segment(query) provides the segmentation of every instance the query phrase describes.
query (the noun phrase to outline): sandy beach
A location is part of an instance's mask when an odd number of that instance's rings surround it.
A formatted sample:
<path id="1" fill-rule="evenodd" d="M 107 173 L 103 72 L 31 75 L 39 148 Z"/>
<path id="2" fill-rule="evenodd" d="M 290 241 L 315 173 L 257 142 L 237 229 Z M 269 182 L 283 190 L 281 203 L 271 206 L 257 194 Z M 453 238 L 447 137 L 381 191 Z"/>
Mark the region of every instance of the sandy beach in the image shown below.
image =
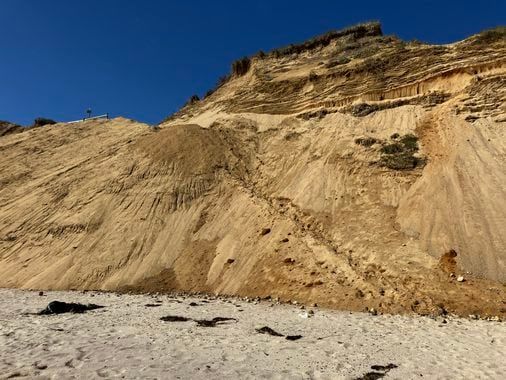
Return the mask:
<path id="1" fill-rule="evenodd" d="M 281 379 L 366 379 L 383 377 L 393 379 L 500 379 L 506 372 L 506 329 L 503 323 L 478 320 L 380 315 L 332 311 L 315 308 L 303 310 L 299 306 L 278 304 L 270 301 L 254 302 L 241 299 L 159 295 L 134 295 L 92 292 L 46 292 L 41 297 L 38 292 L 2 289 L 0 295 L 0 378 L 69 379 L 73 378 L 222 379 L 249 379 L 258 378 Z M 53 300 L 98 304 L 106 307 L 80 314 L 34 315 Z M 195 321 L 171 322 L 160 320 L 166 316 L 180 316 L 198 320 L 219 317 L 235 319 L 209 327 L 200 327 Z M 256 332 L 260 327 L 267 327 L 284 336 L 273 336 Z M 302 335 L 300 339 L 293 341 L 286 340 L 285 335 Z"/>
<path id="2" fill-rule="evenodd" d="M 9 38 L 0 41 L 6 59 L 1 60 L 0 126 L 0 379 L 343 379 L 350 380 L 407 379 L 506 379 L 506 27 L 499 24 L 500 6 L 467 4 L 405 7 L 372 4 L 269 4 L 151 2 L 147 5 L 92 1 L 43 3 L 0 6 Z"/>

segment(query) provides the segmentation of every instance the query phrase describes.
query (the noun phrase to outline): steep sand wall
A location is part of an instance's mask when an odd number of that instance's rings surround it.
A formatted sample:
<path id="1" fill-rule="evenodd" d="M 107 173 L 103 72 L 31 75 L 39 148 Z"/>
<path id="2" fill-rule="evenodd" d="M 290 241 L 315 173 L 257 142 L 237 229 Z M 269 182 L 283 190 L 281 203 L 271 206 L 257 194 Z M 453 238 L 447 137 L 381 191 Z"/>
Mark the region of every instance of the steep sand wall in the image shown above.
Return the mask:
<path id="1" fill-rule="evenodd" d="M 458 264 L 464 269 L 492 277 L 503 264 L 494 247 L 486 244 L 489 234 L 472 242 L 462 231 L 435 219 L 427 224 L 428 205 L 440 203 L 436 215 L 452 213 L 445 193 L 434 194 L 436 157 L 424 170 L 392 171 L 379 165 L 380 145 L 364 147 L 354 143 L 358 137 L 369 136 L 388 142 L 392 133 L 413 134 L 432 112 L 419 106 L 405 106 L 376 112 L 363 118 L 335 113 L 317 123 L 292 117 L 280 118 L 250 115 L 219 119 L 204 129 L 194 124 L 162 128 L 159 132 L 119 118 L 108 122 L 90 122 L 69 128 L 63 124 L 0 139 L 5 160 L 0 164 L 6 185 L 0 190 L 0 286 L 31 288 L 160 291 L 179 290 L 276 297 L 356 310 L 370 307 L 389 312 L 437 312 L 439 305 L 464 315 L 474 309 L 496 315 L 500 310 L 501 293 L 487 280 L 467 280 L 465 292 L 448 299 L 448 292 L 459 286 L 438 269 L 438 258 L 448 246 L 459 251 Z M 489 211 L 496 203 L 485 205 L 477 217 L 477 227 L 491 215 L 500 216 L 501 210 Z M 433 156 L 428 140 L 422 136 L 423 151 Z M 503 223 L 499 217 L 490 228 L 491 237 Z M 22 158 L 36 146 L 46 147 L 29 158 Z M 456 244 L 442 245 L 441 236 L 450 237 Z M 467 202 L 473 207 L 483 207 L 474 196 Z M 463 190 L 448 189 L 455 197 Z M 496 170 L 489 156 L 490 171 Z M 473 247 L 481 248 L 479 258 Z M 486 292 L 486 301 L 477 296 Z"/>
<path id="2" fill-rule="evenodd" d="M 401 202 L 398 212 L 398 220 L 404 232 L 416 237 L 430 254 L 437 257 L 453 248 L 458 254 L 457 261 L 468 271 L 506 283 L 506 261 L 501 252 L 506 252 L 506 238 L 502 232 L 506 222 L 506 206 L 504 202 L 506 198 L 506 167 L 503 159 L 506 155 L 504 129 L 484 120 L 476 124 L 471 125 L 456 117 L 448 116 L 448 110 L 443 109 L 421 124 L 418 131 L 430 159 L 421 178 L 410 189 Z"/>
<path id="3" fill-rule="evenodd" d="M 237 73 L 205 100 L 192 103 L 157 128 L 123 119 L 89 121 L 70 125 L 59 124 L 0 138 L 0 287 L 127 290 L 152 292 L 177 290 L 273 297 L 352 310 L 374 309 L 385 312 L 447 313 L 499 315 L 505 317 L 506 279 L 505 204 L 505 91 L 504 40 L 497 39 L 477 47 L 472 40 L 441 47 L 407 44 L 391 38 L 358 38 L 342 46 L 327 46 L 277 58 L 259 59 L 243 77 Z M 328 65 L 345 51 L 350 57 L 341 65 Z"/>

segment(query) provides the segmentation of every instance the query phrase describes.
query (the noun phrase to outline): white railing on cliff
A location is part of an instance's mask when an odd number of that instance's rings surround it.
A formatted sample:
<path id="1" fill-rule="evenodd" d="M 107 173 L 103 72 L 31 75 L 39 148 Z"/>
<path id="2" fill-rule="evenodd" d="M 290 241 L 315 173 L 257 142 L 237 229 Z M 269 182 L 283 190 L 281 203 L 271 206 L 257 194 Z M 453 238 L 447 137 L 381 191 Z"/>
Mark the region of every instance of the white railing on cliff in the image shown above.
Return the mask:
<path id="1" fill-rule="evenodd" d="M 85 118 L 78 120 L 66 122 L 69 124 L 72 123 L 84 122 L 84 121 L 100 119 L 109 119 L 109 115 L 107 112 L 106 114 L 90 117 Z"/>

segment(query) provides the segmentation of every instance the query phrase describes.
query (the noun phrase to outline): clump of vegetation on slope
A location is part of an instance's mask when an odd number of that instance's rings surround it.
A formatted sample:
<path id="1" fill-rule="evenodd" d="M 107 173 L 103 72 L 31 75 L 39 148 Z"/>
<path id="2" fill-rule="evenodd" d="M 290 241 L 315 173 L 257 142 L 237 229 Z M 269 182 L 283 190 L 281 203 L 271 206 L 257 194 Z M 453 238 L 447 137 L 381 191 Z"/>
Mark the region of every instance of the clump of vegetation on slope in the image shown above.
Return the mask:
<path id="1" fill-rule="evenodd" d="M 391 136 L 392 142 L 386 142 L 383 140 L 368 136 L 355 139 L 355 144 L 362 146 L 366 148 L 370 148 L 376 144 L 382 144 L 379 149 L 381 156 L 379 162 L 380 165 L 394 170 L 409 170 L 424 166 L 426 162 L 424 158 L 415 156 L 419 149 L 418 144 L 418 138 L 412 134 L 408 134 L 401 136 L 397 133 L 395 133 Z"/>
<path id="2" fill-rule="evenodd" d="M 370 22 L 353 26 L 349 28 L 338 31 L 331 31 L 323 35 L 312 38 L 300 44 L 291 45 L 283 48 L 273 50 L 268 53 L 261 51 L 252 56 L 255 58 L 262 59 L 272 57 L 280 57 L 290 55 L 296 53 L 298 54 L 310 50 L 327 46 L 336 39 L 344 37 L 350 37 L 356 40 L 365 37 L 373 37 L 382 36 L 381 24 L 378 22 Z M 251 69 L 251 57 L 244 57 L 232 63 L 230 74 L 220 77 L 215 87 L 207 91 L 203 98 L 205 99 L 211 96 L 220 88 L 228 82 L 231 78 L 244 75 Z M 348 63 L 349 59 L 345 57 L 335 62 L 336 65 Z M 167 122 L 178 115 L 179 111 L 164 119 L 161 123 Z"/>
<path id="3" fill-rule="evenodd" d="M 249 70 L 251 66 L 251 62 L 250 58 L 246 57 L 244 57 L 232 63 L 232 75 L 238 76 L 242 76 L 246 74 Z"/>
<path id="4" fill-rule="evenodd" d="M 355 139 L 355 143 L 358 145 L 360 145 L 366 147 L 370 147 L 379 141 L 377 139 L 373 137 L 362 137 L 360 138 Z"/>
<path id="5" fill-rule="evenodd" d="M 186 107 L 187 106 L 192 105 L 200 101 L 200 99 L 198 95 L 195 94 L 191 96 L 185 104 L 184 106 Z"/>
<path id="6" fill-rule="evenodd" d="M 2 136 L 14 133 L 20 133 L 28 130 L 31 128 L 42 127 L 46 125 L 52 125 L 58 123 L 51 119 L 39 117 L 35 119 L 32 125 L 25 127 L 12 123 L 5 121 L 0 120 L 0 136 Z"/>
<path id="7" fill-rule="evenodd" d="M 51 119 L 40 117 L 35 119 L 33 125 L 30 127 L 41 127 L 47 125 L 52 125 L 57 123 L 57 122 Z"/>
<path id="8" fill-rule="evenodd" d="M 418 138 L 412 134 L 408 134 L 401 137 L 397 134 L 392 135 L 392 137 L 395 141 L 393 143 L 385 144 L 380 149 L 381 154 L 380 163 L 381 165 L 390 169 L 399 170 L 409 170 L 418 167 L 423 167 L 425 164 L 425 159 L 413 155 L 419 150 L 418 143 Z"/>
<path id="9" fill-rule="evenodd" d="M 490 29 L 478 34 L 474 40 L 473 39 L 473 44 L 480 45 L 486 45 L 494 43 L 500 41 L 506 40 L 506 27 L 503 26 Z"/>
<path id="10" fill-rule="evenodd" d="M 381 24 L 378 22 L 372 22 L 370 23 L 361 24 L 339 31 L 331 31 L 319 36 L 313 38 L 299 44 L 293 44 L 286 47 L 273 50 L 269 54 L 279 58 L 280 57 L 295 54 L 299 54 L 311 50 L 328 46 L 335 39 L 347 36 L 352 36 L 352 38 L 357 39 L 370 36 L 382 36 Z"/>

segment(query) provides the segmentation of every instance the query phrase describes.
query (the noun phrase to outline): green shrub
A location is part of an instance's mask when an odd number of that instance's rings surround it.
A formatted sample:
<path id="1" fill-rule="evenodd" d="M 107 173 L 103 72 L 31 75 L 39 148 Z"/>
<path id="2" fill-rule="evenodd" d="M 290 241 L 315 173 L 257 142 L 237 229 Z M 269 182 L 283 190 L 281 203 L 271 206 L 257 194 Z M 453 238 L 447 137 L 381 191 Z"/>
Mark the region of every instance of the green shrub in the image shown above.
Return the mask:
<path id="1" fill-rule="evenodd" d="M 251 65 L 251 61 L 249 57 L 244 57 L 232 63 L 232 74 L 236 76 L 242 76 L 246 74 L 249 70 Z"/>
<path id="2" fill-rule="evenodd" d="M 372 137 L 362 137 L 360 138 L 355 139 L 355 143 L 362 146 L 369 147 L 373 145 L 379 141 L 376 138 Z"/>
<path id="3" fill-rule="evenodd" d="M 409 151 L 413 152 L 414 151 L 418 151 L 418 137 L 412 134 L 408 134 L 403 136 L 402 136 L 399 141 L 403 144 L 406 150 Z"/>
<path id="4" fill-rule="evenodd" d="M 359 103 L 361 104 L 357 104 L 353 105 L 350 109 L 350 112 L 353 116 L 358 117 L 363 117 L 368 115 L 380 109 L 380 108 L 377 104 Z"/>
<path id="5" fill-rule="evenodd" d="M 426 162 L 424 158 L 415 157 L 414 153 L 418 151 L 418 138 L 412 134 L 407 134 L 401 137 L 398 133 L 394 133 L 390 138 L 398 141 L 388 144 L 382 146 L 380 150 L 382 154 L 381 155 L 380 164 L 388 168 L 396 170 L 408 170 L 424 166 Z"/>
<path id="6" fill-rule="evenodd" d="M 382 165 L 391 169 L 398 170 L 408 170 L 413 169 L 417 167 L 425 165 L 425 160 L 415 157 L 411 153 L 407 152 L 402 152 L 404 153 L 387 155 L 382 156 L 380 161 Z"/>
<path id="7" fill-rule="evenodd" d="M 480 33 L 477 35 L 473 42 L 475 44 L 481 45 L 482 44 L 489 44 L 494 43 L 498 41 L 504 41 L 506 38 L 506 27 L 502 26 L 500 27 L 494 28 Z"/>
<path id="8" fill-rule="evenodd" d="M 383 154 L 391 155 L 399 153 L 401 153 L 404 151 L 404 147 L 402 144 L 395 142 L 397 143 L 395 143 L 384 145 L 380 149 Z"/>
<path id="9" fill-rule="evenodd" d="M 52 125 L 57 123 L 57 122 L 51 119 L 40 117 L 39 117 L 35 119 L 33 124 L 32 127 L 41 127 L 47 125 Z"/>
<path id="10" fill-rule="evenodd" d="M 195 104 L 196 103 L 200 101 L 200 100 L 199 96 L 194 94 L 194 95 L 191 96 L 185 104 L 184 107 Z"/>
<path id="11" fill-rule="evenodd" d="M 359 39 L 365 37 L 378 36 L 382 36 L 381 24 L 378 22 L 371 22 L 369 23 L 361 24 L 339 31 L 331 31 L 308 40 L 300 44 L 292 44 L 286 47 L 273 50 L 271 53 L 276 57 L 286 56 L 294 54 L 299 54 L 309 50 L 312 50 L 316 48 L 322 48 L 328 46 L 333 41 L 338 38 L 349 36 L 353 39 Z"/>

